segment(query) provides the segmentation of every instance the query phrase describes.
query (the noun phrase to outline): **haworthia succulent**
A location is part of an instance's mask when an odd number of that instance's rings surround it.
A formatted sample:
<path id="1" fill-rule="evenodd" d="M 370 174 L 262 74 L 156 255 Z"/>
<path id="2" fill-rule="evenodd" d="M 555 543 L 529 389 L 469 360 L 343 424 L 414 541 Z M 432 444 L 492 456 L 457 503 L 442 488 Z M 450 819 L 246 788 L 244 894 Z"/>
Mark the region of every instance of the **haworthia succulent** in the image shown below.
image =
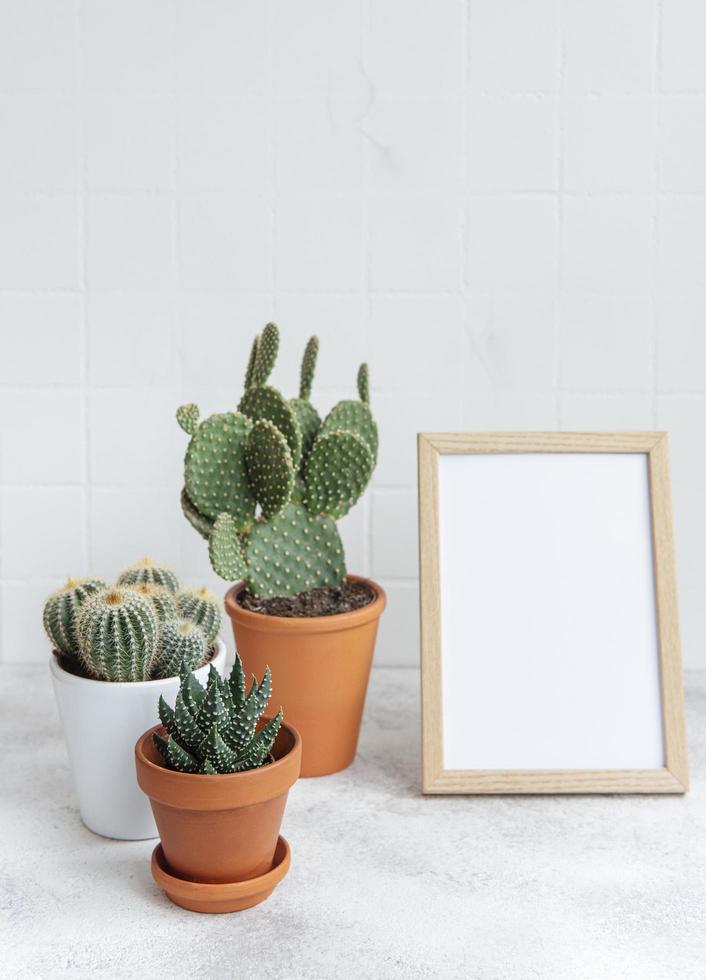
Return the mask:
<path id="1" fill-rule="evenodd" d="M 161 697 L 158 708 L 159 715 L 167 737 L 157 732 L 153 737 L 154 744 L 169 769 L 194 774 L 215 774 L 239 772 L 260 767 L 267 763 L 282 722 L 282 709 L 257 732 L 257 725 L 270 698 L 271 680 L 268 668 L 260 685 L 254 679 L 250 693 L 245 698 L 242 662 L 236 653 L 236 662 L 229 679 L 224 682 L 211 667 L 206 691 L 191 673 L 183 675 L 174 710 Z"/>
<path id="2" fill-rule="evenodd" d="M 46 601 L 43 611 L 43 625 L 54 649 L 69 657 L 75 658 L 79 656 L 77 629 L 78 616 L 84 602 L 92 595 L 106 588 L 106 584 L 102 580 L 89 578 L 79 579 L 69 578 L 65 584 L 50 595 Z"/>
<path id="3" fill-rule="evenodd" d="M 180 587 L 177 578 L 172 569 L 156 564 L 150 557 L 145 557 L 123 571 L 117 578 L 117 585 L 133 585 L 141 583 L 149 583 L 167 588 L 171 593 L 176 593 Z"/>
<path id="4" fill-rule="evenodd" d="M 149 679 L 158 650 L 159 636 L 159 624 L 152 603 L 131 588 L 112 587 L 95 594 L 85 602 L 79 615 L 77 628 L 80 658 L 88 673 L 98 679 L 118 682 L 141 681 Z"/>

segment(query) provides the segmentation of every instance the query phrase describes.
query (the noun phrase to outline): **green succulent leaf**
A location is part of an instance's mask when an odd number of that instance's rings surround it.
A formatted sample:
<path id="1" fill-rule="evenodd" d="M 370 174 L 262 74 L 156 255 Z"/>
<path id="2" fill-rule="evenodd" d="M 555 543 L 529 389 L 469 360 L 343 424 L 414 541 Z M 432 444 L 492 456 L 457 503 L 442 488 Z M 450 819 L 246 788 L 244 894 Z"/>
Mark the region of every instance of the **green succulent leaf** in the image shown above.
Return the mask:
<path id="1" fill-rule="evenodd" d="M 229 688 L 236 712 L 241 709 L 245 701 L 245 676 L 241 658 L 236 651 L 235 660 L 229 679 Z"/>
<path id="2" fill-rule="evenodd" d="M 214 724 L 224 726 L 228 720 L 228 714 L 219 690 L 215 668 L 211 665 L 205 696 L 199 709 L 196 721 L 202 731 L 208 732 Z"/>
<path id="3" fill-rule="evenodd" d="M 170 735 L 176 731 L 175 712 L 167 703 L 162 695 L 160 695 L 158 706 L 158 715 L 161 723 Z"/>

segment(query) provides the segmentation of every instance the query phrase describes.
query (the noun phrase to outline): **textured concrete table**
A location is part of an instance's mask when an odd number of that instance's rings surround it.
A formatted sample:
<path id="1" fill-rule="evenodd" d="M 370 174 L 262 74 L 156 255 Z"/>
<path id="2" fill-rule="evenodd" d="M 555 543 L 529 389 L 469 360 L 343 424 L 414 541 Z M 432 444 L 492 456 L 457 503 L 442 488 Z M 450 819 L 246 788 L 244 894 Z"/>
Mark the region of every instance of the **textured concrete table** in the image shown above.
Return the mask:
<path id="1" fill-rule="evenodd" d="M 352 769 L 336 776 L 299 782 L 291 794 L 283 829 L 293 849 L 292 871 L 268 902 L 258 908 L 229 916 L 201 916 L 175 908 L 152 883 L 149 868 L 151 842 L 123 843 L 103 840 L 83 828 L 75 809 L 47 668 L 0 668 L 2 791 L 0 799 L 0 976 L 4 978 L 253 978 L 337 980 L 341 978 L 478 978 L 482 980 L 705 980 L 706 964 L 706 676 L 687 677 L 692 791 L 684 798 L 423 798 L 419 791 L 418 673 L 411 670 L 374 670 L 359 757 Z"/>

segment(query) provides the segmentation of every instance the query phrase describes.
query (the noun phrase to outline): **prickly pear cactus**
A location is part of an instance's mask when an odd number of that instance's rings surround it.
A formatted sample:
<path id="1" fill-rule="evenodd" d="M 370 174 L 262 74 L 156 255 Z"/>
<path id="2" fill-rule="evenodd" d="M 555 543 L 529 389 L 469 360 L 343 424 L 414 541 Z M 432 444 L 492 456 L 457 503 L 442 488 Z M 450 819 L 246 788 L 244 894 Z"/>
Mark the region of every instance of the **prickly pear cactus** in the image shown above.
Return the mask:
<path id="1" fill-rule="evenodd" d="M 222 618 L 220 600 L 203 586 L 195 589 L 181 591 L 177 598 L 177 605 L 179 614 L 197 624 L 204 632 L 209 650 L 212 646 L 219 632 Z"/>
<path id="2" fill-rule="evenodd" d="M 153 676 L 164 678 L 176 676 L 186 671 L 196 670 L 205 663 L 210 648 L 203 630 L 193 620 L 185 618 L 173 618 L 161 624 L 158 657 L 158 664 L 153 672 Z"/>
<path id="3" fill-rule="evenodd" d="M 161 697 L 158 706 L 159 716 L 167 734 L 167 739 L 157 732 L 153 737 L 154 743 L 168 768 L 181 772 L 212 775 L 245 771 L 257 768 L 267 763 L 282 721 L 282 709 L 257 732 L 257 726 L 271 696 L 271 680 L 269 667 L 259 685 L 254 677 L 250 691 L 246 694 L 242 663 L 238 654 L 229 679 L 223 681 L 211 666 L 205 691 L 193 674 L 184 673 L 173 710 Z"/>
<path id="4" fill-rule="evenodd" d="M 194 405 L 183 405 L 176 414 L 180 425 L 191 437 L 185 460 L 185 485 L 181 501 L 184 514 L 198 533 L 208 541 L 212 567 L 222 578 L 244 580 L 251 591 L 260 596 L 293 595 L 317 586 L 338 586 L 346 575 L 343 549 L 335 524 L 360 498 L 371 478 L 378 452 L 378 431 L 369 406 L 370 395 L 367 364 L 360 367 L 357 377 L 358 400 L 341 400 L 322 421 L 310 400 L 319 346 L 316 336 L 308 340 L 302 361 L 298 396 L 288 400 L 269 382 L 279 348 L 279 331 L 269 323 L 253 341 L 246 370 L 245 389 L 236 413 L 212 416 L 198 425 L 198 411 Z"/>
<path id="5" fill-rule="evenodd" d="M 84 602 L 79 615 L 77 627 L 80 658 L 88 674 L 100 680 L 122 682 L 149 680 L 158 650 L 159 638 L 159 624 L 152 602 L 132 589 L 115 586 L 96 593 Z"/>
<path id="6" fill-rule="evenodd" d="M 54 649 L 66 656 L 76 658 L 78 654 L 77 620 L 81 607 L 90 596 L 106 588 L 106 584 L 102 580 L 89 578 L 79 579 L 69 578 L 65 584 L 50 595 L 46 601 L 43 612 L 43 625 Z"/>
<path id="7" fill-rule="evenodd" d="M 172 593 L 176 593 L 179 588 L 179 583 L 174 573 L 168 568 L 158 565 L 150 557 L 146 557 L 124 570 L 118 577 L 116 585 L 135 585 L 141 583 L 149 583 L 166 588 Z"/>

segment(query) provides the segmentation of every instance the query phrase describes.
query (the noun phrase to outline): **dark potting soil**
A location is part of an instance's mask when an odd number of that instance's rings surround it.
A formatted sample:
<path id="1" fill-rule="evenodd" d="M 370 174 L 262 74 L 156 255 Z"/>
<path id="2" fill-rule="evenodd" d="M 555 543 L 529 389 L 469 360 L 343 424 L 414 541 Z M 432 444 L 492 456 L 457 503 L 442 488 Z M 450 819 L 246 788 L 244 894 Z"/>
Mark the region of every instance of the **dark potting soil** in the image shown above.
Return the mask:
<path id="1" fill-rule="evenodd" d="M 309 590 L 292 597 L 278 596 L 267 598 L 259 598 L 245 589 L 238 595 L 238 602 L 244 609 L 265 615 L 283 617 L 317 617 L 341 614 L 355 610 L 370 604 L 375 598 L 375 593 L 368 585 L 358 582 L 345 582 L 339 587 L 320 587 Z"/>

